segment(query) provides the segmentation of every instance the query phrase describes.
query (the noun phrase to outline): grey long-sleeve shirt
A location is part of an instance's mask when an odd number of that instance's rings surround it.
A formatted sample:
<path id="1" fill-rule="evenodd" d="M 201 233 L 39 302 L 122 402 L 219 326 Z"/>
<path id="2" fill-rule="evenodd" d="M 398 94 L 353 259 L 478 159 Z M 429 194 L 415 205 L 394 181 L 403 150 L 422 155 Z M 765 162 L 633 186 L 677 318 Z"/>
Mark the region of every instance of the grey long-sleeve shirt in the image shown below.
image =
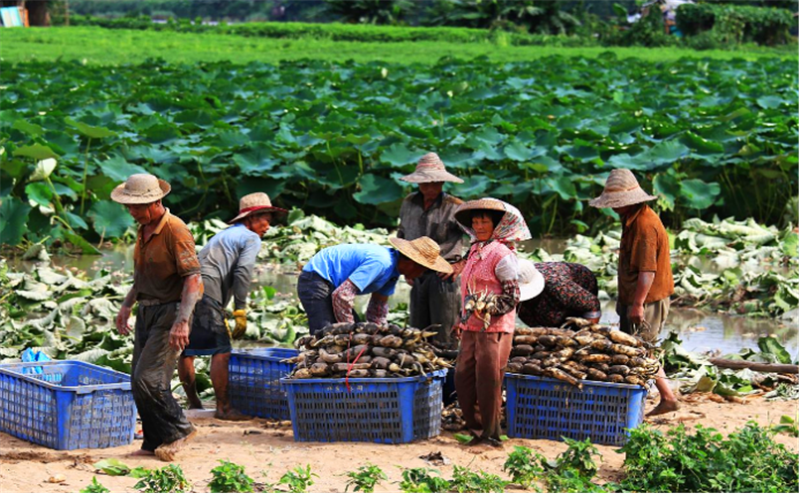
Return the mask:
<path id="1" fill-rule="evenodd" d="M 458 225 L 454 216 L 455 210 L 464 201 L 443 192 L 436 201 L 428 210 L 424 210 L 424 200 L 421 193 L 416 192 L 407 196 L 402 203 L 400 213 L 400 223 L 397 234 L 398 238 L 413 240 L 426 235 L 440 245 L 440 255 L 449 262 L 453 263 L 460 260 L 464 253 L 464 233 Z"/>
<path id="2" fill-rule="evenodd" d="M 224 307 L 234 298 L 234 305 L 236 310 L 245 308 L 251 282 L 252 273 L 261 244 L 261 238 L 239 222 L 213 236 L 207 244 L 198 255 L 204 284 L 204 293 L 218 302 Z"/>

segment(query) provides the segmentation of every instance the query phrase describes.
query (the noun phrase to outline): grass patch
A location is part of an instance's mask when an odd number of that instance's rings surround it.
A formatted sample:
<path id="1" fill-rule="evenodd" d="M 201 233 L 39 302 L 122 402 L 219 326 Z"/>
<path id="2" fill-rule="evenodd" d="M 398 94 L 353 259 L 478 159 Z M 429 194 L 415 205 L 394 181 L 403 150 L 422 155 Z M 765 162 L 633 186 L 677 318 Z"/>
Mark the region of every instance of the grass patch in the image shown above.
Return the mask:
<path id="1" fill-rule="evenodd" d="M 739 51 L 710 50 L 701 52 L 677 48 L 509 46 L 489 41 L 462 43 L 436 41 L 384 42 L 350 42 L 308 38 L 293 39 L 253 38 L 227 35 L 161 32 L 134 30 L 110 30 L 98 27 L 73 27 L 69 28 L 46 28 L 12 29 L 0 31 L 0 43 L 3 47 L 1 59 L 10 62 L 77 60 L 94 65 L 117 65 L 125 63 L 139 63 L 156 56 L 174 63 L 191 63 L 217 61 L 229 61 L 239 64 L 254 62 L 277 63 L 284 60 L 316 59 L 330 61 L 354 60 L 360 62 L 378 61 L 431 64 L 446 56 L 468 59 L 486 55 L 493 62 L 527 61 L 553 55 L 595 57 L 602 53 L 611 51 L 621 58 L 634 58 L 655 62 L 672 61 L 687 57 L 726 60 L 738 58 L 753 60 L 763 57 L 796 57 L 796 52 L 764 47 L 752 47 Z"/>

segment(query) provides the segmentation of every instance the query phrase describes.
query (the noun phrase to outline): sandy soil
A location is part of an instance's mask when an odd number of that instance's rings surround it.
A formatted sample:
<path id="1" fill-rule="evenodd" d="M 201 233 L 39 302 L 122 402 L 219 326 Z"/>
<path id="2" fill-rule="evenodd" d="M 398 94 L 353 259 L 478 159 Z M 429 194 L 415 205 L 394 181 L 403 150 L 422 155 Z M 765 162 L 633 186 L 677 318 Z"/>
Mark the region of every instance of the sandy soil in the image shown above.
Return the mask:
<path id="1" fill-rule="evenodd" d="M 258 482 L 277 482 L 283 473 L 299 465 L 311 465 L 312 471 L 319 476 L 310 490 L 314 492 L 344 492 L 347 479 L 343 474 L 369 462 L 377 464 L 390 479 L 376 488 L 376 492 L 398 492 L 401 468 L 426 467 L 437 468 L 446 479 L 451 477 L 454 464 L 503 475 L 502 465 L 514 445 L 526 445 L 552 460 L 565 449 L 564 443 L 544 440 L 510 439 L 502 450 L 484 446 L 462 447 L 449 431 L 431 440 L 404 445 L 383 445 L 367 443 L 294 443 L 291 428 L 286 425 L 259 420 L 237 423 L 219 422 L 203 412 L 193 415 L 192 421 L 199 428 L 199 434 L 176 459 L 197 492 L 208 492 L 207 483 L 211 477 L 210 470 L 217 465 L 217 459 L 226 459 L 245 466 L 246 472 Z M 125 456 L 138 448 L 138 441 L 130 446 L 105 449 L 60 452 L 34 445 L 0 433 L 0 492 L 77 492 L 91 482 L 92 476 L 113 492 L 134 492 L 135 479 L 96 474 L 91 464 L 102 459 L 116 458 L 131 467 L 159 468 L 165 464 L 154 458 L 131 457 Z M 682 422 L 691 427 L 698 424 L 729 432 L 753 420 L 763 425 L 776 424 L 782 415 L 798 418 L 798 402 L 768 402 L 760 398 L 738 403 L 712 401 L 706 396 L 683 397 L 682 410 L 648 421 L 664 431 Z M 600 482 L 619 479 L 624 455 L 615 452 L 616 447 L 598 446 L 603 455 L 598 476 Z M 440 452 L 450 461 L 449 465 L 431 466 L 419 457 L 433 452 Z M 776 440 L 798 452 L 798 438 L 779 433 Z M 48 483 L 49 478 L 63 475 L 62 483 Z M 657 396 L 648 398 L 647 411 L 655 405 Z"/>

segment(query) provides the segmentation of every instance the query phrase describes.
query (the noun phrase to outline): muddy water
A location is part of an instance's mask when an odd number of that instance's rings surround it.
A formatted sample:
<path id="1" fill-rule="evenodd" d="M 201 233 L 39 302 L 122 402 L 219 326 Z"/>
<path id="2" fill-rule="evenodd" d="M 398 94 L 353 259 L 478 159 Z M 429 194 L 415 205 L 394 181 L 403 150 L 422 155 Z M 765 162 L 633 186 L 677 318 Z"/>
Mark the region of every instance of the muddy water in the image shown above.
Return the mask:
<path id="1" fill-rule="evenodd" d="M 672 307 L 663 337 L 671 330 L 678 331 L 685 347 L 689 350 L 699 352 L 718 351 L 723 354 L 739 352 L 743 348 L 757 349 L 758 337 L 774 334 L 796 360 L 798 353 L 798 331 L 797 320 L 763 319 L 754 319 L 741 316 L 733 316 L 694 309 Z M 52 259 L 54 265 L 85 271 L 91 276 L 100 269 L 132 271 L 132 247 L 104 252 L 103 257 L 89 256 L 74 257 L 56 256 Z M 258 285 L 272 285 L 279 293 L 294 294 L 296 287 L 296 273 L 287 273 L 258 266 L 254 277 Z M 408 304 L 410 286 L 401 280 L 391 302 L 392 306 L 402 303 Z M 602 322 L 612 324 L 618 323 L 613 301 L 604 302 Z M 535 247 L 541 247 L 553 252 L 563 251 L 564 239 L 536 241 Z M 35 263 L 9 259 L 11 270 L 35 271 Z M 365 308 L 368 297 L 359 297 L 357 302 Z"/>

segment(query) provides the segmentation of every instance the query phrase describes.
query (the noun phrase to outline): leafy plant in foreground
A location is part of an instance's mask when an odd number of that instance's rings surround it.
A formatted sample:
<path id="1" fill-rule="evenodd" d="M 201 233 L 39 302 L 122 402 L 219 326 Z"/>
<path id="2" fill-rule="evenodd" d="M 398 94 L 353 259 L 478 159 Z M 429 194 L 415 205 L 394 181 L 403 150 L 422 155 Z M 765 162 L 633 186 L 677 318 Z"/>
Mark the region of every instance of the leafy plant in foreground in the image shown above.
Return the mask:
<path id="1" fill-rule="evenodd" d="M 403 492 L 412 493 L 425 493 L 450 492 L 450 482 L 439 476 L 438 470 L 421 467 L 402 470 L 402 480 L 400 484 L 400 488 Z"/>
<path id="2" fill-rule="evenodd" d="M 174 492 L 189 492 L 192 487 L 191 483 L 186 479 L 180 466 L 172 464 L 162 468 L 148 471 L 146 475 L 140 479 L 134 487 L 142 492 L 149 493 Z"/>
<path id="3" fill-rule="evenodd" d="M 554 466 L 556 471 L 561 472 L 568 470 L 575 470 L 590 479 L 593 478 L 597 471 L 597 465 L 594 460 L 593 456 L 602 456 L 588 437 L 583 441 L 579 441 L 564 437 L 563 439 L 568 448 L 555 459 Z"/>
<path id="4" fill-rule="evenodd" d="M 244 467 L 226 460 L 219 460 L 221 465 L 212 469 L 213 478 L 208 485 L 212 493 L 254 492 L 253 487 L 253 479 L 248 476 L 244 473 Z"/>
<path id="5" fill-rule="evenodd" d="M 92 477 L 92 482 L 83 489 L 78 492 L 85 493 L 107 493 L 111 491 L 98 482 L 95 476 Z"/>
<path id="6" fill-rule="evenodd" d="M 620 489 L 628 491 L 665 492 L 797 492 L 800 485 L 798 481 L 798 454 L 789 452 L 783 445 L 773 442 L 773 433 L 753 422 L 749 422 L 746 426 L 732 433 L 726 439 L 714 429 L 698 425 L 694 434 L 688 434 L 683 424 L 664 434 L 645 425 L 632 430 L 630 440 L 620 451 L 626 454 L 624 465 L 626 476 L 620 484 Z"/>
<path id="7" fill-rule="evenodd" d="M 310 465 L 308 465 L 304 468 L 298 465 L 294 470 L 287 471 L 281 478 L 278 484 L 282 484 L 288 486 L 289 492 L 296 493 L 302 493 L 307 491 L 308 487 L 314 484 L 312 477 L 318 477 L 318 475 L 312 473 Z"/>
<path id="8" fill-rule="evenodd" d="M 526 488 L 530 488 L 535 480 L 542 476 L 544 472 L 542 465 L 546 460 L 542 455 L 534 452 L 529 448 L 522 446 L 515 446 L 513 452 L 509 453 L 508 457 L 503 466 L 503 471 L 508 472 L 511 476 L 511 481 Z"/>
<path id="9" fill-rule="evenodd" d="M 382 481 L 387 480 L 387 475 L 377 466 L 372 464 L 368 464 L 359 467 L 357 471 L 346 472 L 346 476 L 351 479 L 347 481 L 346 488 L 346 493 L 352 485 L 354 492 L 362 491 L 360 492 L 370 493 L 374 492 L 375 485 Z"/>
<path id="10" fill-rule="evenodd" d="M 509 482 L 502 479 L 496 475 L 487 473 L 481 470 L 480 472 L 474 472 L 467 467 L 463 467 L 456 465 L 454 468 L 453 478 L 450 483 L 450 490 L 456 492 L 462 493 L 467 492 L 478 492 L 482 493 L 503 492 L 506 486 Z"/>

